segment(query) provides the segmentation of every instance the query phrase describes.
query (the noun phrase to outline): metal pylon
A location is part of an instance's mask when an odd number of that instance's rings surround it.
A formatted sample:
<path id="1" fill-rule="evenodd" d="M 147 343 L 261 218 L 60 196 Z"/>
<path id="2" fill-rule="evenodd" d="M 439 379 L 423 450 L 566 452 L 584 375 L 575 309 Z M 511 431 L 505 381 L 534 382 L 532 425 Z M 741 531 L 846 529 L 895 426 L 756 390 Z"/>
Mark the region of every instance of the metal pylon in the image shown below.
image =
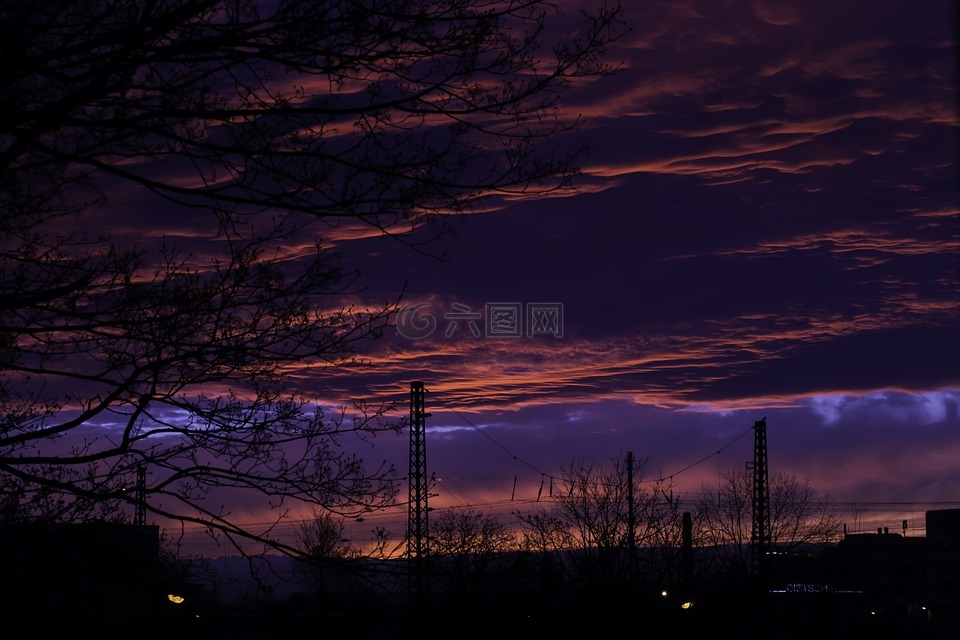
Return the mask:
<path id="1" fill-rule="evenodd" d="M 137 477 L 135 491 L 135 504 L 134 525 L 138 525 L 142 526 L 146 524 L 146 470 L 145 466 L 141 465 L 137 467 Z"/>
<path id="2" fill-rule="evenodd" d="M 413 381 L 410 387 L 410 448 L 408 481 L 409 489 L 408 512 L 407 551 L 409 565 L 408 586 L 412 604 L 418 612 L 422 612 L 427 587 L 425 563 L 429 548 L 428 505 L 428 479 L 426 467 L 426 444 L 424 387 L 422 381 Z"/>
<path id="3" fill-rule="evenodd" d="M 752 569 L 759 578 L 762 584 L 766 582 L 768 575 L 768 555 L 771 549 L 770 493 L 767 454 L 766 423 L 765 418 L 755 422 L 754 429 L 755 433 L 753 469 L 752 514 L 751 557 Z"/>

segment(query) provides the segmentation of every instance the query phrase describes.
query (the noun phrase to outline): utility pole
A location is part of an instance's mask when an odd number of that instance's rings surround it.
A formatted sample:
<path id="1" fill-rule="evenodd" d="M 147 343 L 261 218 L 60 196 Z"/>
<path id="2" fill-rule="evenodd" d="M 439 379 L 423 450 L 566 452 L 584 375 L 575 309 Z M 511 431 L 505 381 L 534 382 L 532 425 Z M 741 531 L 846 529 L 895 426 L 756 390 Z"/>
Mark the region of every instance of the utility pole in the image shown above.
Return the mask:
<path id="1" fill-rule="evenodd" d="M 628 560 L 627 575 L 632 587 L 635 576 L 636 558 L 636 539 L 635 535 L 636 527 L 635 502 L 634 495 L 634 459 L 632 451 L 628 451 L 626 458 L 627 484 L 627 526 L 628 528 L 627 535 Z"/>
<path id="2" fill-rule="evenodd" d="M 690 512 L 683 512 L 682 517 L 681 569 L 681 584 L 685 596 L 689 595 L 692 587 L 693 579 L 693 556 L 692 533 L 692 516 Z"/>
<path id="3" fill-rule="evenodd" d="M 146 523 L 146 468 L 142 464 L 137 467 L 137 475 L 135 491 L 135 504 L 134 525 L 144 526 Z"/>
<path id="4" fill-rule="evenodd" d="M 426 468 L 426 441 L 425 420 L 428 415 L 425 411 L 424 386 L 422 381 L 413 381 L 410 387 L 410 442 L 408 484 L 409 490 L 408 513 L 407 549 L 409 567 L 408 576 L 408 594 L 415 617 L 419 620 L 423 614 L 427 589 L 425 564 L 429 549 L 428 506 L 428 480 Z"/>
<path id="5" fill-rule="evenodd" d="M 636 547 L 635 532 L 636 527 L 635 512 L 634 489 L 634 459 L 632 451 L 628 451 L 626 458 L 627 482 L 627 500 L 628 512 L 627 517 L 628 533 L 628 547 L 630 555 L 631 567 L 632 565 Z"/>

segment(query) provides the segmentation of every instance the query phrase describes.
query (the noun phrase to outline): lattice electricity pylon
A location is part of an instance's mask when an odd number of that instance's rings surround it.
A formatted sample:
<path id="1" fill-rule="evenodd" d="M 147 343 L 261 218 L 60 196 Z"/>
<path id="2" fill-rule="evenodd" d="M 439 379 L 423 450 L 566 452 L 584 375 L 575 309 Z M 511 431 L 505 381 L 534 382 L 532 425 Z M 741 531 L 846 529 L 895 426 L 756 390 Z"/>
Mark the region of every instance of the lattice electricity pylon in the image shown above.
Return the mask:
<path id="1" fill-rule="evenodd" d="M 772 543 L 770 513 L 770 496 L 767 457 L 766 418 L 755 422 L 754 428 L 755 434 L 754 458 L 752 466 L 753 471 L 752 514 L 753 519 L 751 541 L 751 562 L 753 571 L 763 583 L 768 578 L 768 555 L 771 550 Z"/>
<path id="2" fill-rule="evenodd" d="M 141 465 L 137 467 L 137 477 L 135 491 L 135 504 L 134 525 L 140 525 L 142 526 L 146 524 L 146 470 L 145 466 Z"/>
<path id="3" fill-rule="evenodd" d="M 422 604 L 422 599 L 426 589 L 424 563 L 429 550 L 428 505 L 428 478 L 426 468 L 426 440 L 425 421 L 427 415 L 425 411 L 424 388 L 422 381 L 411 382 L 410 398 L 410 450 L 408 480 L 409 492 L 408 513 L 407 548 L 408 561 L 410 565 L 408 590 L 418 606 Z"/>

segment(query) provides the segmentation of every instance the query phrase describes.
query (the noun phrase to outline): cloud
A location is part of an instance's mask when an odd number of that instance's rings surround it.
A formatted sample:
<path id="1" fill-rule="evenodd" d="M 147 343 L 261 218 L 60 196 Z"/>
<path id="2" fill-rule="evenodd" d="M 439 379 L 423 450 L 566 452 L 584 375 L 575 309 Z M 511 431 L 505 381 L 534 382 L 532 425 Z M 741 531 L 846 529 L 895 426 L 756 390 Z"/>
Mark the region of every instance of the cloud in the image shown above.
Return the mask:
<path id="1" fill-rule="evenodd" d="M 956 414 L 956 410 L 960 403 L 960 391 L 952 390 L 940 390 L 920 393 L 907 393 L 900 391 L 880 391 L 858 396 L 843 394 L 829 394 L 813 396 L 807 401 L 814 412 L 822 418 L 824 424 L 828 426 L 852 422 L 865 425 L 886 422 L 910 427 L 931 425 L 944 422 L 951 413 Z"/>
<path id="2" fill-rule="evenodd" d="M 432 337 L 411 342 L 389 328 L 381 340 L 357 346 L 365 366 L 325 367 L 306 362 L 286 373 L 290 388 L 334 406 L 356 397 L 403 400 L 410 380 L 423 379 L 430 391 L 431 464 L 444 479 L 446 504 L 504 500 L 517 478 L 517 494 L 533 499 L 542 479 L 575 455 L 601 462 L 625 449 L 650 457 L 649 475 L 669 474 L 738 440 L 721 454 L 681 475 L 678 487 L 691 494 L 753 455 L 748 429 L 758 417 L 769 416 L 771 460 L 779 470 L 810 475 L 816 488 L 846 500 L 953 500 L 957 489 L 960 322 L 957 160 L 956 11 L 949 3 L 668 1 L 626 3 L 633 31 L 610 50 L 624 65 L 619 75 L 571 84 L 558 104 L 559 117 L 584 117 L 583 128 L 544 140 L 545 153 L 590 145 L 582 161 L 581 190 L 548 198 L 490 197 L 465 216 L 446 217 L 452 232 L 440 245 L 445 261 L 416 254 L 363 225 L 343 225 L 325 232 L 345 271 L 360 271 L 366 290 L 324 302 L 374 310 L 403 290 L 403 303 L 428 302 L 440 325 Z M 565 336 L 492 340 L 459 332 L 446 338 L 444 316 L 456 302 L 476 310 L 496 301 L 564 303 Z M 208 229 L 193 212 L 147 202 L 134 193 L 118 190 L 97 221 L 124 237 L 145 237 L 129 211 L 149 212 L 152 236 L 175 235 L 202 259 L 216 249 L 201 242 Z M 378 440 L 376 454 L 404 465 L 406 443 L 402 437 Z M 292 260 L 312 246 L 304 236 L 280 248 Z M 535 468 L 527 468 L 477 429 Z"/>

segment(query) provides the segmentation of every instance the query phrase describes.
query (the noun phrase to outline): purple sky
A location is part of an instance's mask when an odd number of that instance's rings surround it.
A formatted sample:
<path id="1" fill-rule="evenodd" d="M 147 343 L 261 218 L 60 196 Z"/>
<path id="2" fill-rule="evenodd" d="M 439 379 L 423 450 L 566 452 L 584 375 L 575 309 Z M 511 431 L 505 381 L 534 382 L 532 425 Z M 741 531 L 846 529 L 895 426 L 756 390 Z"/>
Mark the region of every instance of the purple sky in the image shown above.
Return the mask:
<path id="1" fill-rule="evenodd" d="M 443 262 L 410 255 L 377 238 L 343 243 L 349 264 L 362 269 L 374 292 L 407 288 L 406 303 L 422 302 L 439 323 L 433 335 L 417 341 L 393 334 L 370 348 L 371 369 L 339 375 L 338 389 L 402 395 L 410 379 L 423 379 L 430 390 L 430 465 L 440 476 L 504 478 L 499 481 L 458 481 L 440 500 L 451 503 L 510 498 L 515 473 L 528 480 L 523 498 L 535 497 L 540 476 L 474 430 L 454 409 L 522 460 L 550 475 L 575 456 L 601 462 L 629 449 L 647 460 L 646 475 L 671 474 L 719 448 L 766 415 L 771 469 L 809 475 L 818 491 L 848 502 L 960 501 L 960 339 L 958 335 L 957 42 L 950 2 L 736 3 L 731 8 L 705 2 L 626 2 L 632 33 L 614 52 L 625 61 L 620 74 L 579 87 L 566 96 L 565 107 L 587 118 L 579 132 L 556 144 L 585 140 L 589 145 L 578 196 L 492 203 L 491 211 L 458 219 Z M 451 338 L 443 335 L 455 302 L 478 311 L 495 302 L 563 303 L 564 337 L 474 338 L 462 322 Z M 702 465 L 674 479 L 679 491 L 691 495 L 717 479 L 718 467 L 740 466 L 753 455 L 749 436 Z"/>
<path id="2" fill-rule="evenodd" d="M 562 109 L 586 119 L 579 131 L 549 140 L 546 145 L 567 150 L 586 142 L 579 193 L 531 200 L 489 200 L 474 213 L 452 221 L 453 234 L 430 247 L 445 260 L 419 255 L 393 241 L 345 229 L 327 235 L 346 266 L 361 270 L 361 304 L 381 304 L 405 288 L 404 304 L 423 303 L 439 324 L 433 335 L 413 341 L 392 330 L 363 349 L 370 366 L 334 371 L 312 368 L 291 372 L 290 386 L 333 405 L 357 397 L 404 397 L 412 379 L 427 385 L 429 467 L 442 478 L 437 505 L 535 498 L 543 474 L 554 474 L 574 456 L 598 463 L 630 450 L 646 461 L 645 476 L 669 475 L 720 449 L 765 415 L 771 470 L 808 475 L 815 489 L 845 503 L 960 501 L 960 298 L 958 294 L 957 43 L 954 2 L 743 2 L 626 0 L 625 11 L 632 32 L 610 52 L 624 69 L 612 77 L 578 84 L 563 96 Z M 451 337 L 443 335 L 455 303 L 481 312 L 489 303 L 562 303 L 563 336 L 474 337 L 462 321 Z M 749 434 L 706 462 L 674 478 L 675 492 L 692 498 L 724 468 L 742 465 L 753 453 Z M 147 230 L 131 216 L 110 224 L 115 236 L 165 232 L 190 244 L 189 215 L 167 210 L 165 228 Z M 405 473 L 406 439 L 380 438 L 363 455 L 393 462 Z M 150 202 L 143 193 L 114 191 L 105 217 Z"/>

